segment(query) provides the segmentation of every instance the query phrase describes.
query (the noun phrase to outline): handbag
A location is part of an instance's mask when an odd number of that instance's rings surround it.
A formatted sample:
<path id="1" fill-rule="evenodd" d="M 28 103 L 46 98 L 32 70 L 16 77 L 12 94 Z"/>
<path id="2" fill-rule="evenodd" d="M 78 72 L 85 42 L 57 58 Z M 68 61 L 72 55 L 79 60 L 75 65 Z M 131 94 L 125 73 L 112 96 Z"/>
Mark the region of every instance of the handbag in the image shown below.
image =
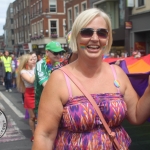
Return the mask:
<path id="1" fill-rule="evenodd" d="M 122 150 L 122 149 L 118 142 L 116 138 L 115 132 L 112 132 L 105 120 L 98 106 L 93 98 L 84 88 L 78 80 L 74 77 L 72 73 L 67 70 L 66 68 L 62 67 L 63 68 L 58 68 L 65 73 L 74 83 L 79 89 L 87 98 L 93 106 L 97 113 L 100 118 L 101 121 L 111 140 L 113 142 L 113 146 L 114 146 L 116 150 Z"/>

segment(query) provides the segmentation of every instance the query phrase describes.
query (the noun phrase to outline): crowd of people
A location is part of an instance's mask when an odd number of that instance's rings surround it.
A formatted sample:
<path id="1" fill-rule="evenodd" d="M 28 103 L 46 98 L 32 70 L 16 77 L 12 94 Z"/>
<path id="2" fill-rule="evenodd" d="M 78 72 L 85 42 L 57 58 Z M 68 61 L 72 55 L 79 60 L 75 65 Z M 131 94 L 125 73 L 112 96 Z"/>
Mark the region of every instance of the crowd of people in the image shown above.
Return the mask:
<path id="1" fill-rule="evenodd" d="M 131 143 L 131 140 L 128 134 L 121 125 L 121 124 L 125 118 L 132 124 L 142 124 L 150 115 L 150 85 L 150 81 L 142 97 L 139 97 L 135 90 L 133 88 L 125 72 L 117 65 L 111 65 L 103 61 L 104 55 L 110 52 L 112 41 L 112 31 L 110 18 L 106 13 L 99 9 L 95 8 L 91 8 L 80 13 L 74 22 L 71 32 L 71 38 L 69 38 L 69 46 L 71 50 L 71 55 L 65 55 L 66 59 L 62 60 L 61 56 L 66 52 L 58 41 L 52 41 L 47 44 L 45 48 L 45 57 L 39 60 L 35 53 L 31 53 L 22 55 L 17 62 L 12 62 L 15 58 L 13 54 L 10 58 L 8 51 L 5 52 L 4 56 L 1 56 L 1 61 L 4 65 L 5 72 L 4 77 L 4 81 L 7 92 L 11 92 L 11 87 L 15 87 L 17 84 L 17 89 L 21 92 L 24 98 L 24 108 L 29 112 L 29 123 L 32 133 L 31 141 L 33 141 L 33 145 L 32 150 L 64 150 L 66 149 L 71 150 L 76 149 L 89 150 L 112 150 L 117 149 L 128 150 Z M 89 99 L 88 93 L 98 107 L 98 111 Z M 104 119 L 111 132 L 109 134 L 103 123 L 103 119 Z M 101 120 L 97 112 L 101 112 L 103 117 Z M 34 125 L 37 120 L 37 126 Z"/>

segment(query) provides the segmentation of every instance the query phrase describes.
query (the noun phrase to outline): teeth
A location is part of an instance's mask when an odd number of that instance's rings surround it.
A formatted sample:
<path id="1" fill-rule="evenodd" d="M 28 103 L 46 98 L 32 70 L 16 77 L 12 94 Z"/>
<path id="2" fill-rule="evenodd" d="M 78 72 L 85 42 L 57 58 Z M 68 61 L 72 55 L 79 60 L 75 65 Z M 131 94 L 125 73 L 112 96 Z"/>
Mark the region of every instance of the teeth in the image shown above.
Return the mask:
<path id="1" fill-rule="evenodd" d="M 88 46 L 88 48 L 98 49 L 100 47 L 98 46 Z"/>

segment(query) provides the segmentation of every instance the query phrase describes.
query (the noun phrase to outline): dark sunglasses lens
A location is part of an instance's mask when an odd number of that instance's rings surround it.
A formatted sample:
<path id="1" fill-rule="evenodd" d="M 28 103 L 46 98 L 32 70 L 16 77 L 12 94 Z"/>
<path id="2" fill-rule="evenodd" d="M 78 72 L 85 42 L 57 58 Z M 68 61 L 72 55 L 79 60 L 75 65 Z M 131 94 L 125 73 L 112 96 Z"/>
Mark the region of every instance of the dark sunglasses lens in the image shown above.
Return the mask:
<path id="1" fill-rule="evenodd" d="M 107 38 L 108 34 L 108 31 L 105 29 L 98 29 L 97 32 L 98 37 L 103 38 Z"/>
<path id="2" fill-rule="evenodd" d="M 87 29 L 82 29 L 80 32 L 81 36 L 85 38 L 88 38 L 92 36 L 93 34 L 93 30 L 89 28 L 85 28 Z"/>
<path id="3" fill-rule="evenodd" d="M 62 54 L 59 52 L 53 52 L 53 53 L 55 56 L 60 55 Z"/>

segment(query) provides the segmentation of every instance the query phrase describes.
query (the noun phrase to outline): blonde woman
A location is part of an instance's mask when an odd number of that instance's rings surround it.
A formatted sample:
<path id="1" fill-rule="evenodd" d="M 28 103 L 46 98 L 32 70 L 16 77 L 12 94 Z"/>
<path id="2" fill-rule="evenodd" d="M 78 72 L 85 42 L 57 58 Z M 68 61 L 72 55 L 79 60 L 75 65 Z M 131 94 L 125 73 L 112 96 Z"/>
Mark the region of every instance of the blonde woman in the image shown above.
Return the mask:
<path id="1" fill-rule="evenodd" d="M 35 104 L 34 95 L 34 83 L 35 77 L 33 69 L 34 65 L 34 60 L 32 59 L 32 55 L 28 54 L 26 54 L 22 56 L 21 55 L 20 60 L 21 60 L 18 68 L 17 84 L 17 88 L 20 92 L 24 93 L 24 108 L 28 110 L 29 114 L 29 124 L 32 131 L 33 136 L 34 134 L 34 128 L 35 130 L 34 123 L 35 116 L 34 113 Z M 31 141 L 33 141 L 33 137 L 32 135 Z"/>

